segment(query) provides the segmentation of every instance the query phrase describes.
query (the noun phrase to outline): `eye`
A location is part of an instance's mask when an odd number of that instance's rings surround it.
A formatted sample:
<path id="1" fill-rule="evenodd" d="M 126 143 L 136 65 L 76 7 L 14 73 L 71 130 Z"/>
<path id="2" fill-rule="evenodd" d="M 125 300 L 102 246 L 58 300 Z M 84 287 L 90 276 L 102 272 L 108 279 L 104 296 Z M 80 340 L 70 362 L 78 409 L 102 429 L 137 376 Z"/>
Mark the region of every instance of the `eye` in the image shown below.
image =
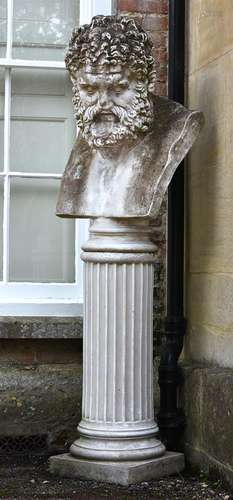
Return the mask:
<path id="1" fill-rule="evenodd" d="M 85 91 L 88 95 L 93 95 L 95 94 L 97 90 L 95 86 L 83 84 L 79 87 L 81 87 L 81 90 Z"/>
<path id="2" fill-rule="evenodd" d="M 96 93 L 96 87 L 92 86 L 88 85 L 90 86 L 87 86 L 86 91 L 89 95 L 92 95 Z"/>
<path id="3" fill-rule="evenodd" d="M 127 87 L 124 85 L 116 85 L 113 87 L 113 91 L 117 94 L 120 94 L 124 92 L 125 91 Z"/>

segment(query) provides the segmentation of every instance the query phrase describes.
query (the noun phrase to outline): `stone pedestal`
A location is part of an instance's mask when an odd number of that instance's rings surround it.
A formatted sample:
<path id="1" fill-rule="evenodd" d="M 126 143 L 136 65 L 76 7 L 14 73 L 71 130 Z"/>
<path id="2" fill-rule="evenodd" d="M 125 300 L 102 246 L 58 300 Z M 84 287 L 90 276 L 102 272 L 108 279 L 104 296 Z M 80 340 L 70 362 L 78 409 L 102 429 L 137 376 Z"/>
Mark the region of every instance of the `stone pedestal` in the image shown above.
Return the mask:
<path id="1" fill-rule="evenodd" d="M 84 334 L 83 365 L 83 403 L 82 420 L 78 427 L 79 437 L 70 447 L 70 454 L 60 457 L 51 457 L 50 462 L 51 471 L 63 475 L 96 479 L 120 483 L 118 470 L 124 470 L 127 478 L 124 484 L 152 478 L 160 475 L 177 472 L 183 468 L 183 454 L 165 454 L 165 447 L 156 437 L 158 426 L 154 419 L 153 388 L 153 267 L 156 257 L 156 247 L 150 240 L 149 222 L 136 219 L 119 220 L 99 218 L 94 220 L 90 228 L 90 238 L 83 248 L 82 258 L 85 263 Z"/>

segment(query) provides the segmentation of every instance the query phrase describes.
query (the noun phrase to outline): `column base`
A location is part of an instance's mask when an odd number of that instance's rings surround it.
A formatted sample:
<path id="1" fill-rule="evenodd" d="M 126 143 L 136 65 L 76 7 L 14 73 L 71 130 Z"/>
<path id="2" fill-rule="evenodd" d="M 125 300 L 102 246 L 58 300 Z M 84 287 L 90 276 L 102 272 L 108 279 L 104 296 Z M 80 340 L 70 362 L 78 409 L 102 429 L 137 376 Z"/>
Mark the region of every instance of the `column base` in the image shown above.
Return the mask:
<path id="1" fill-rule="evenodd" d="M 49 466 L 50 472 L 61 477 L 66 477 L 112 483 L 128 486 L 128 485 L 144 481 L 154 480 L 166 476 L 179 473 L 183 470 L 185 466 L 183 453 L 166 452 L 162 457 L 140 461 L 109 462 L 99 461 L 94 461 L 76 458 L 69 453 L 50 457 L 49 462 Z"/>
<path id="2" fill-rule="evenodd" d="M 80 436 L 70 447 L 70 453 L 76 458 L 85 459 L 93 461 L 125 461 L 146 460 L 161 457 L 165 452 L 165 447 L 160 440 L 155 437 L 158 432 L 158 427 L 156 422 L 152 420 L 145 421 L 117 423 L 109 422 L 101 423 L 82 420 L 79 425 L 78 429 Z"/>
<path id="3" fill-rule="evenodd" d="M 119 461 L 127 461 L 144 460 L 161 457 L 165 452 L 165 447 L 160 441 L 155 438 L 141 439 L 130 439 L 130 438 L 122 440 L 101 439 L 88 439 L 81 437 L 71 445 L 70 450 L 71 454 L 76 458 L 82 458 L 90 460 Z"/>

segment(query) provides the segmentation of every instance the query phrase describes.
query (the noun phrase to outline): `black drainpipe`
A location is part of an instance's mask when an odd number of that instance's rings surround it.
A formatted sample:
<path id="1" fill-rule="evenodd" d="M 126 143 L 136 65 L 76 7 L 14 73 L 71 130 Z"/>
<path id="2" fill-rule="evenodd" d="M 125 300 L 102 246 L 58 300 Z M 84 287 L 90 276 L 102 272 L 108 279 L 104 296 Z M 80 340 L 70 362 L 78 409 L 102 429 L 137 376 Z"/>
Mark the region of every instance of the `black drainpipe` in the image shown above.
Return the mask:
<path id="1" fill-rule="evenodd" d="M 165 336 L 159 369 L 160 401 L 160 407 L 158 415 L 158 421 L 161 437 L 168 450 L 176 450 L 184 427 L 184 414 L 177 406 L 178 388 L 181 382 L 181 375 L 178 363 L 178 359 L 183 347 L 183 337 L 185 333 L 185 319 L 183 315 L 184 241 L 184 169 L 182 163 L 176 171 L 168 191 L 168 207 L 167 260 L 167 310 L 165 322 Z M 169 57 L 168 94 L 169 98 L 184 104 L 184 49 L 185 27 L 185 0 L 169 0 Z"/>

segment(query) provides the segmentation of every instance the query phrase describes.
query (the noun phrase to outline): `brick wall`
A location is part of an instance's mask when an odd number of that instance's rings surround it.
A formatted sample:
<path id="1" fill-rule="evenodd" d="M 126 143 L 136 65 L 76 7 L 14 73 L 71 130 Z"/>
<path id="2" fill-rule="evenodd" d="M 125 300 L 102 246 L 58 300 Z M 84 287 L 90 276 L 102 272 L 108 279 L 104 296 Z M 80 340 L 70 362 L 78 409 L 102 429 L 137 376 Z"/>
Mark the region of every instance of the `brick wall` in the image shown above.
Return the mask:
<path id="1" fill-rule="evenodd" d="M 157 93 L 160 95 L 167 95 L 167 73 L 168 51 L 168 0 L 117 0 L 117 13 L 120 14 L 132 16 L 142 23 L 143 28 L 151 35 L 154 47 L 154 55 L 156 63 L 157 79 Z"/>
<path id="2" fill-rule="evenodd" d="M 116 9 L 117 13 L 134 17 L 150 35 L 154 46 L 153 52 L 156 62 L 157 84 L 156 93 L 161 96 L 167 96 L 167 79 L 168 57 L 168 0 L 116 0 Z M 159 261 L 155 267 L 154 311 L 154 329 L 155 335 L 154 337 L 155 353 L 159 354 L 162 332 L 163 334 L 163 320 L 165 315 L 166 263 L 166 220 L 167 204 L 165 199 L 158 217 L 154 224 L 154 240 L 157 244 L 159 248 Z"/>

